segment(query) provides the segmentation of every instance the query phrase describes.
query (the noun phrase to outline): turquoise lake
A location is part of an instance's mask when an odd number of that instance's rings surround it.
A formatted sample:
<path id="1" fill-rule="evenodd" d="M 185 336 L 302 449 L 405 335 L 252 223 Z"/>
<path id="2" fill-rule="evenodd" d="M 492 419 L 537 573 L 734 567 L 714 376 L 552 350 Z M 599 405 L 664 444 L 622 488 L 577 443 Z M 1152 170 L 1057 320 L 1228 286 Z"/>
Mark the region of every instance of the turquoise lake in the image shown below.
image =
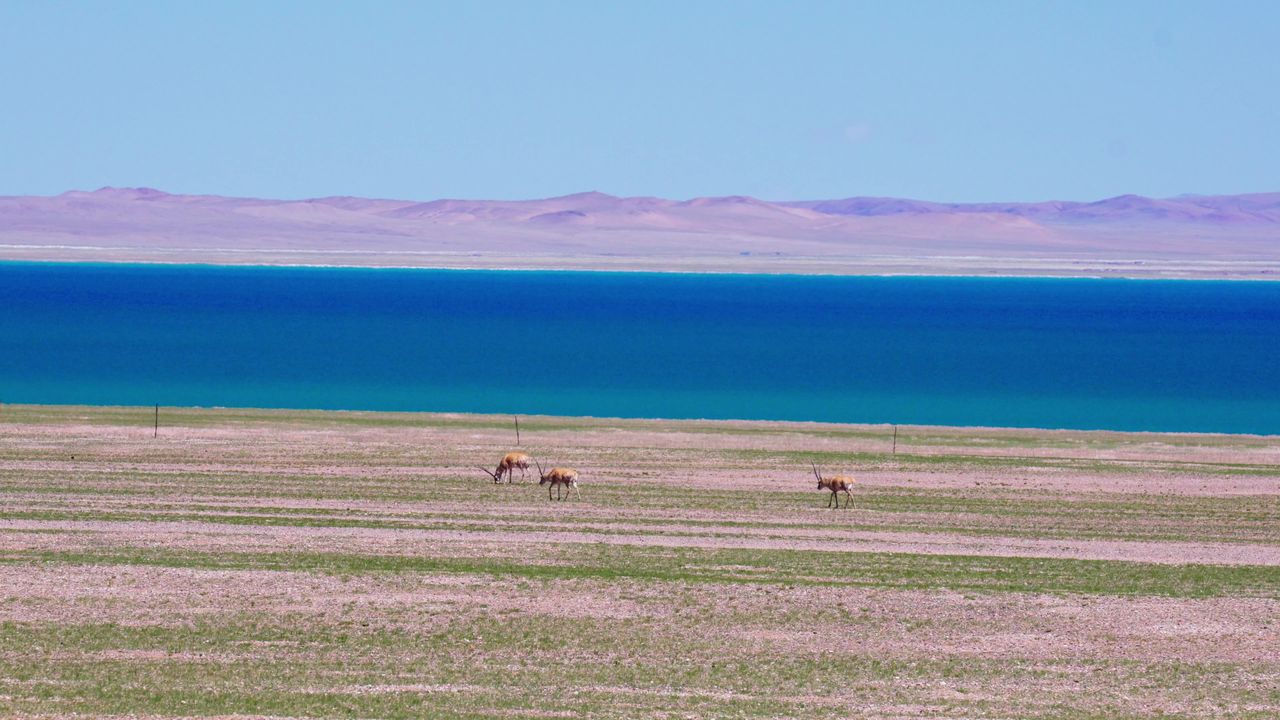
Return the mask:
<path id="1" fill-rule="evenodd" d="M 1280 434 L 1280 283 L 1058 279 L 904 278 L 625 273 L 329 269 L 86 264 L 0 263 L 0 403 L 288 407 L 683 418 L 729 418 Z"/>

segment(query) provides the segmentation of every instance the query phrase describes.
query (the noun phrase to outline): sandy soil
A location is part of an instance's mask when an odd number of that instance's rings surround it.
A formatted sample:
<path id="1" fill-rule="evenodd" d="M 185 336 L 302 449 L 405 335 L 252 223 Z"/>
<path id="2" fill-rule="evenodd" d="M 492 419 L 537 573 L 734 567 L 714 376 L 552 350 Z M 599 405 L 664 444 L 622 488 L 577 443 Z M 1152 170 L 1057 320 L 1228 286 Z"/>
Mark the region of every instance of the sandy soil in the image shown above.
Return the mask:
<path id="1" fill-rule="evenodd" d="M 517 583 L 458 576 L 340 577 L 272 571 L 239 571 L 133 567 L 0 569 L 0 584 L 10 588 L 4 620 L 16 622 L 121 622 L 142 627 L 186 621 L 193 616 L 234 615 L 250 611 L 274 614 L 300 613 L 349 622 L 448 623 L 440 611 L 485 612 L 523 611 L 572 618 L 668 620 L 716 604 L 722 612 L 762 619 L 736 633 L 753 642 L 814 652 L 868 652 L 898 658 L 925 658 L 935 655 L 992 658 L 1132 658 L 1136 645 L 1142 657 L 1206 661 L 1269 661 L 1280 637 L 1280 600 L 1215 598 L 1191 602 L 1166 598 L 1072 598 L 1024 595 L 965 596 L 959 593 L 849 588 L 773 588 L 769 593 L 737 594 L 725 600 L 726 585 L 697 588 L 688 604 L 676 606 L 660 591 L 637 584 L 585 582 L 550 593 L 522 590 Z M 763 631 L 785 605 L 787 612 L 816 618 L 832 607 L 854 611 L 876 632 L 826 633 L 820 626 Z"/>
<path id="2" fill-rule="evenodd" d="M 627 533 L 639 529 L 624 522 L 606 522 L 588 526 L 593 532 L 546 529 L 503 530 L 503 520 L 489 521 L 490 530 L 438 530 L 292 527 L 288 528 L 238 527 L 199 522 L 57 521 L 9 520 L 0 525 L 0 547 L 36 551 L 68 551 L 122 547 L 209 551 L 266 552 L 285 550 L 300 552 L 350 552 L 383 555 L 428 555 L 444 546 L 490 544 L 492 558 L 502 555 L 507 544 L 523 542 L 558 546 L 589 543 L 635 546 L 798 550 L 829 553 L 858 552 L 1015 557 L 1069 558 L 1159 563 L 1280 566 L 1280 549 L 1271 544 L 1247 544 L 1016 539 L 1003 537 L 978 539 L 958 534 L 775 529 L 731 531 L 699 525 L 664 524 L 661 532 Z M 540 529 L 555 523 L 539 522 Z"/>

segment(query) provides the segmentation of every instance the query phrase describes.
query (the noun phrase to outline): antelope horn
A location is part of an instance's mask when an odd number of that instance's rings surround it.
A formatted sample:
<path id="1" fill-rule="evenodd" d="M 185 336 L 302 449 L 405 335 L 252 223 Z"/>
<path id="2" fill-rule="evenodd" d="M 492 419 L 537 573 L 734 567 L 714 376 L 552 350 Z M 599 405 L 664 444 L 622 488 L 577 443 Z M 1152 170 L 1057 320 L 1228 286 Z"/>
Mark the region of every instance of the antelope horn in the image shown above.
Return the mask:
<path id="1" fill-rule="evenodd" d="M 539 462 L 535 460 L 535 463 L 538 469 L 539 475 L 540 477 L 544 475 Z"/>
<path id="2" fill-rule="evenodd" d="M 815 464 L 811 461 L 811 465 L 816 478 L 820 481 L 822 480 L 820 473 L 817 469 Z"/>
<path id="3" fill-rule="evenodd" d="M 488 469 L 480 466 L 480 469 L 494 479 L 495 482 L 497 482 L 497 478 L 496 474 L 492 472 L 487 470 Z"/>

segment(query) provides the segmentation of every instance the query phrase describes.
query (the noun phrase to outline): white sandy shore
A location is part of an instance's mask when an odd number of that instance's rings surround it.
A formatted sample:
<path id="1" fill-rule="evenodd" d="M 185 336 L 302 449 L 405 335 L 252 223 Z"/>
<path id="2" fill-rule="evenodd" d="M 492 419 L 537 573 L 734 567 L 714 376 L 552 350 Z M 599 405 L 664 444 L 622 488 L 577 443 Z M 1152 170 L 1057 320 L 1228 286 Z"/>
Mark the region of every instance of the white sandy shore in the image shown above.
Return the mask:
<path id="1" fill-rule="evenodd" d="M 1161 260 L 1036 257 L 931 256 L 791 257 L 767 256 L 656 256 L 460 253 L 399 251 L 389 252 L 326 250 L 278 250 L 223 248 L 147 248 L 82 245 L 44 245 L 0 244 L 0 261 L 85 262 L 379 268 L 608 271 L 635 272 L 791 274 L 804 275 L 1047 277 L 1158 279 L 1280 280 L 1280 267 L 1275 262 L 1250 260 Z"/>

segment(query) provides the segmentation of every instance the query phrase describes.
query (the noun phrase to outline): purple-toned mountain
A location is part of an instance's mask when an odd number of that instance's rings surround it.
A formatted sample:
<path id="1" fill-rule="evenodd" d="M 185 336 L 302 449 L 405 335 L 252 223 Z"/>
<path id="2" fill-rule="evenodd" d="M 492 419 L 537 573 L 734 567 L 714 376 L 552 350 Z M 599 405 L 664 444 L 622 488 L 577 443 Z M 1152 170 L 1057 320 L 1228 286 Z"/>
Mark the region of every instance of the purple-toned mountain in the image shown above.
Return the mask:
<path id="1" fill-rule="evenodd" d="M 1113 222 L 1151 219 L 1219 223 L 1280 223 L 1280 192 L 1247 195 L 1207 196 L 1188 195 L 1167 199 L 1155 199 L 1134 195 L 1124 195 L 1093 202 L 979 203 L 943 203 L 889 198 L 857 197 L 835 200 L 784 202 L 785 206 L 805 208 L 828 214 L 851 216 L 990 213 L 1032 218 L 1050 222 L 1089 221 Z"/>
<path id="2" fill-rule="evenodd" d="M 523 265 L 543 267 L 648 267 L 770 270 L 845 271 L 872 263 L 943 271 L 976 262 L 992 268 L 1033 259 L 1042 263 L 1174 262 L 1209 267 L 1216 262 L 1248 263 L 1267 276 L 1280 258 L 1280 193 L 1152 199 L 1129 194 L 1095 202 L 955 203 L 860 197 L 833 200 L 773 202 L 742 196 L 696 198 L 684 201 L 647 197 L 617 197 L 595 191 L 538 200 L 503 201 L 441 199 L 426 202 L 348 197 L 283 200 L 171 194 L 150 188 L 103 188 L 92 192 L 74 191 L 55 196 L 0 197 L 0 258 L 201 260 L 219 262 L 305 262 L 430 265 Z"/>

